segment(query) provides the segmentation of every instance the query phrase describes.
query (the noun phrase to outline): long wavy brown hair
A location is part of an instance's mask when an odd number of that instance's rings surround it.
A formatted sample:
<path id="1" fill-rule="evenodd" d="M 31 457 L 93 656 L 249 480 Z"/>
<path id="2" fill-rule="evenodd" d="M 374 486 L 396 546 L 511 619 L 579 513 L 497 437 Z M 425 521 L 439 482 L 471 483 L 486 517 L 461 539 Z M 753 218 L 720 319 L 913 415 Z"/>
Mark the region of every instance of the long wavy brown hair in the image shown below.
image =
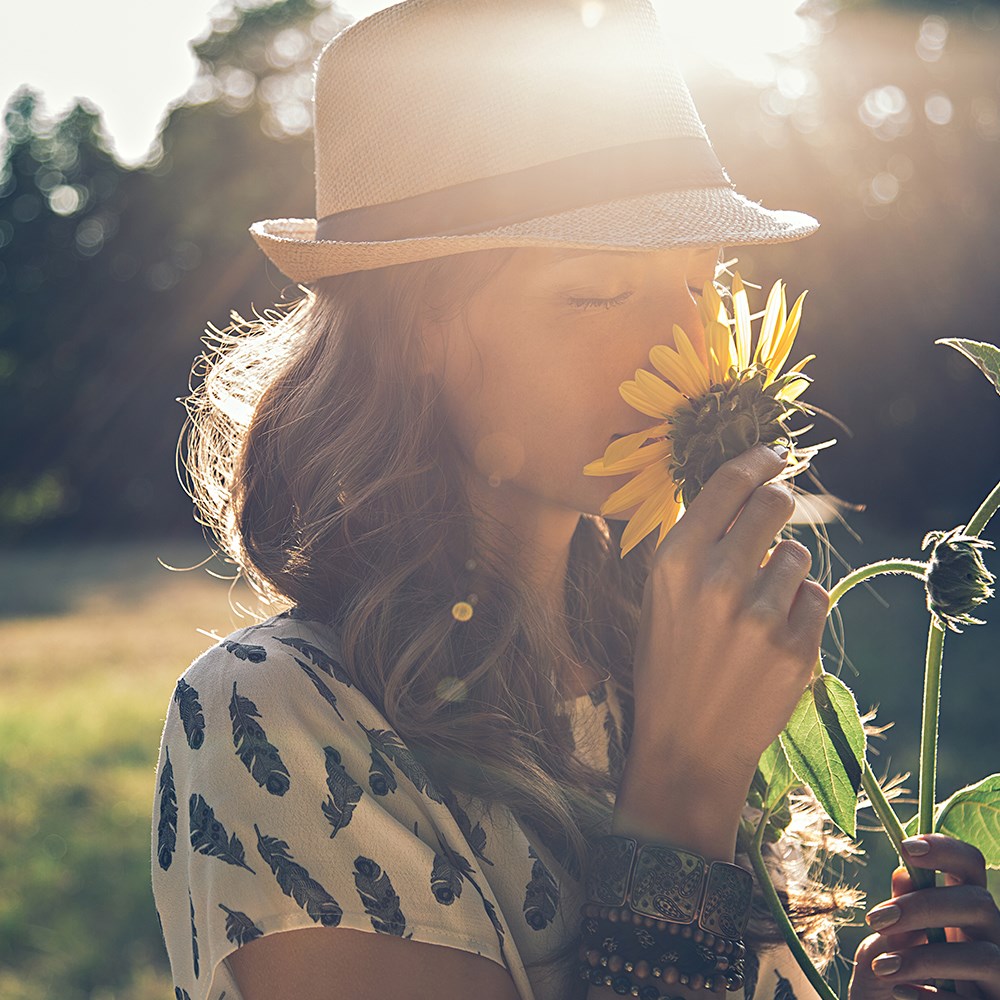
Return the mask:
<path id="1" fill-rule="evenodd" d="M 518 250 L 500 248 L 324 278 L 293 303 L 216 330 L 195 366 L 181 451 L 199 518 L 267 606 L 295 604 L 308 617 L 329 623 L 340 635 L 342 663 L 356 684 L 443 786 L 504 805 L 539 835 L 569 872 L 580 878 L 592 839 L 608 831 L 618 774 L 598 772 L 577 758 L 562 704 L 557 651 L 550 640 L 568 625 L 579 661 L 610 672 L 624 711 L 626 750 L 632 722 L 631 662 L 654 535 L 620 559 L 622 523 L 582 514 L 570 545 L 563 628 L 520 585 L 506 545 L 482 543 L 459 472 L 461 459 L 432 378 L 421 374 L 421 327 L 426 320 L 459 317 L 470 296 Z M 790 797 L 791 823 L 765 856 L 783 904 L 815 964 L 824 969 L 837 953 L 837 928 L 864 899 L 859 890 L 822 877 L 832 862 L 861 852 L 838 832 L 805 786 Z M 759 952 L 784 941 L 758 888 L 744 941 Z M 473 595 L 473 617 L 459 622 L 451 608 Z M 545 961 L 564 961 L 577 949 L 575 940 Z M 750 868 L 741 832 L 736 861 Z"/>

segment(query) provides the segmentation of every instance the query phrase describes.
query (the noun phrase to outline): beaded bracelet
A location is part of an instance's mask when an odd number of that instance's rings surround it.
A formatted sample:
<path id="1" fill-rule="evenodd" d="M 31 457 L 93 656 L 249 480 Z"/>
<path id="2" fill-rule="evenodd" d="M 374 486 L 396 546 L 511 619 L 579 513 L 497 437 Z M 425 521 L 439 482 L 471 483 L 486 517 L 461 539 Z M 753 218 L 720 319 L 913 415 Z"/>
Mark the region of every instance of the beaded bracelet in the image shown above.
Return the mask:
<path id="1" fill-rule="evenodd" d="M 731 970 L 739 971 L 744 951 L 742 944 L 722 941 L 700 931 L 692 932 L 690 927 L 681 928 L 671 924 L 667 933 L 628 923 L 616 923 L 597 917 L 585 916 L 582 925 L 581 959 L 596 956 L 602 965 L 607 965 L 606 959 L 615 957 L 665 967 L 673 965 L 681 971 L 690 974 L 700 973 L 706 978 Z"/>

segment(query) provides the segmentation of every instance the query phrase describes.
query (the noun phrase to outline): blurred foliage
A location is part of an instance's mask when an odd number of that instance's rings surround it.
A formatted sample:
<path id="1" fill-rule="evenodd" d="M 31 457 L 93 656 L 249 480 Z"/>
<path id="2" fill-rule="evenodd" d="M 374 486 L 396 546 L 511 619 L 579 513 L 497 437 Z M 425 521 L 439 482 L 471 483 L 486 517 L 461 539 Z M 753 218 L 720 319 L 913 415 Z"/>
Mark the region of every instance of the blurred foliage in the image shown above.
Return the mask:
<path id="1" fill-rule="evenodd" d="M 163 120 L 158 153 L 144 168 L 126 170 L 109 153 L 98 111 L 83 100 L 55 122 L 45 118 L 37 95 L 25 89 L 12 96 L 5 111 L 10 138 L 0 168 L 0 427 L 0 539 L 192 531 L 191 507 L 175 477 L 174 456 L 190 369 L 208 321 L 224 327 L 232 308 L 246 315 L 299 292 L 266 261 L 245 231 L 258 218 L 312 215 L 311 76 L 317 52 L 348 18 L 319 0 L 234 5 L 193 48 L 202 64 L 197 82 Z M 811 399 L 847 423 L 849 434 L 823 419 L 814 433 L 841 438 L 818 465 L 825 485 L 838 495 L 869 507 L 877 521 L 912 526 L 915 533 L 961 523 L 995 481 L 1000 445 L 992 393 L 971 366 L 932 343 L 940 335 L 995 340 L 999 293 L 993 256 L 1000 199 L 1000 9 L 996 3 L 940 3 L 934 12 L 814 0 L 801 10 L 816 25 L 815 43 L 776 62 L 774 83 L 754 86 L 718 70 L 691 77 L 692 90 L 722 160 L 740 189 L 766 205 L 812 212 L 824 227 L 803 243 L 732 249 L 744 274 L 765 287 L 779 274 L 793 293 L 810 288 L 799 348 L 817 354 Z"/>

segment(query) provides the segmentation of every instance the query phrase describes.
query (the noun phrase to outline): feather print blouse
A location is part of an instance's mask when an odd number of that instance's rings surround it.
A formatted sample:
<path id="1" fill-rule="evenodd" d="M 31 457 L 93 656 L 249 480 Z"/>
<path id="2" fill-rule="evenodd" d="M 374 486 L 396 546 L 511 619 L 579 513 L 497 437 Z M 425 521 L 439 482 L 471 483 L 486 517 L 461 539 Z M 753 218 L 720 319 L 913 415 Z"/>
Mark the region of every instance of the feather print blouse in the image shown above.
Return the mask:
<path id="1" fill-rule="evenodd" d="M 153 896 L 171 967 L 176 1000 L 243 1000 L 226 960 L 232 952 L 261 936 L 298 928 L 345 927 L 461 949 L 494 961 L 509 971 L 522 1000 L 568 1000 L 585 997 L 587 985 L 575 977 L 574 962 L 561 969 L 525 967 L 578 933 L 583 887 L 506 808 L 439 788 L 370 701 L 355 688 L 337 660 L 337 636 L 322 624 L 305 620 L 294 610 L 238 631 L 200 655 L 180 677 L 168 703 L 153 791 L 151 856 Z M 617 778 L 623 762 L 621 708 L 609 683 L 565 704 L 578 755 Z M 785 947 L 758 959 L 748 950 L 745 990 L 726 995 L 736 1000 L 815 1000 L 816 994 Z"/>

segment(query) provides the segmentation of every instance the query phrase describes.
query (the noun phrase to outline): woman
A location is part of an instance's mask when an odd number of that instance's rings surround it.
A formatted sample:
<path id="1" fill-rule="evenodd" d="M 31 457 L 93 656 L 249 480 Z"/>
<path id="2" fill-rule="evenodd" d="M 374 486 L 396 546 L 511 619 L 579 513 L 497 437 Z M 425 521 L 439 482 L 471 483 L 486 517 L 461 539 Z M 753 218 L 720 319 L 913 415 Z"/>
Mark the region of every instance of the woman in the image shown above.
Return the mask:
<path id="1" fill-rule="evenodd" d="M 737 195 L 714 155 L 647 2 L 625 0 L 586 10 L 562 0 L 409 0 L 355 24 L 323 50 L 316 77 L 317 220 L 268 220 L 251 232 L 285 274 L 312 287 L 292 309 L 234 329 L 192 400 L 191 484 L 203 518 L 263 596 L 288 608 L 208 649 L 180 678 L 166 716 L 154 801 L 153 888 L 179 998 L 269 1000 L 399 996 L 602 1000 L 613 993 L 696 998 L 709 986 L 767 1000 L 811 993 L 751 881 L 739 829 L 759 757 L 785 725 L 811 676 L 828 610 L 828 592 L 809 578 L 809 550 L 789 539 L 770 547 L 793 512 L 780 452 L 758 446 L 721 467 L 655 553 L 645 542 L 620 561 L 621 526 L 596 513 L 620 479 L 586 478 L 581 471 L 613 438 L 644 426 L 616 391 L 678 323 L 705 355 L 695 293 L 716 275 L 722 245 L 798 239 L 817 228 L 808 215 L 769 211 Z M 984 858 L 973 846 L 935 835 L 914 863 L 946 870 L 955 886 L 911 892 L 902 870 L 892 880 L 901 915 L 889 934 L 872 934 L 859 949 L 850 993 L 858 1000 L 891 996 L 894 984 L 954 977 L 967 995 L 1000 997 L 1000 914 L 985 888 Z M 813 879 L 815 862 L 850 851 L 803 792 L 768 860 L 797 930 L 821 964 L 833 957 L 838 913 L 856 896 Z M 876 977 L 871 959 L 892 950 L 904 956 L 899 974 Z M 625 963 L 613 923 L 653 957 Z M 920 948 L 923 927 L 948 925 L 950 944 Z M 659 888 L 643 904 L 639 870 Z M 676 917 L 695 898 L 696 921 Z"/>

